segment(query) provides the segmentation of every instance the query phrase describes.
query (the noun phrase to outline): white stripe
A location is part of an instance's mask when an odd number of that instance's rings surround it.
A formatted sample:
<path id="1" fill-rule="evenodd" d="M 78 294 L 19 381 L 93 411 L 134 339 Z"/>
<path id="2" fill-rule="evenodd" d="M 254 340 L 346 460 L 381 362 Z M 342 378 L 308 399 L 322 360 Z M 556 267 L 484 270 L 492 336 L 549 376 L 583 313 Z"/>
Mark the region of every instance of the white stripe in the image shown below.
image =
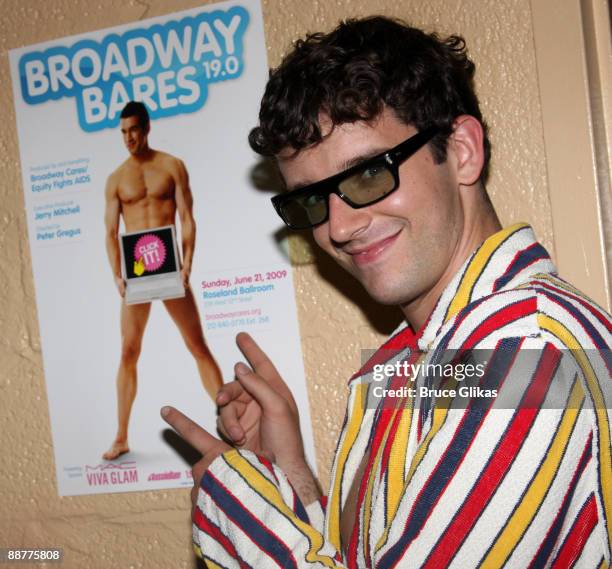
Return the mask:
<path id="1" fill-rule="evenodd" d="M 453 475 L 452 479 L 444 491 L 421 532 L 406 553 L 406 558 L 414 559 L 421 563 L 425 560 L 438 540 L 459 510 L 473 487 L 479 481 L 482 471 L 495 449 L 513 415 L 513 410 L 496 410 L 493 415 L 487 416 L 481 428 L 474 439 L 471 447 L 465 455 L 463 461 Z M 440 448 L 439 452 L 432 452 L 430 460 L 437 463 L 436 456 L 440 457 L 444 448 Z M 486 540 L 486 536 L 482 536 L 482 540 Z"/>
<path id="2" fill-rule="evenodd" d="M 289 521 L 287 517 L 260 495 L 247 486 L 241 475 L 226 463 L 215 460 L 211 465 L 209 469 L 214 476 L 221 479 L 226 487 L 243 506 L 246 510 L 255 514 L 262 525 L 269 528 L 275 533 L 275 528 L 283 527 L 282 541 L 293 554 L 297 562 L 305 567 L 323 567 L 322 563 L 306 563 L 306 556 L 310 547 L 309 541 L 303 533 Z M 232 541 L 240 556 L 258 569 L 278 566 L 275 560 L 256 546 L 216 505 L 209 496 L 202 491 L 205 498 L 200 505 L 202 512 L 218 524 L 224 533 L 233 532 Z M 250 463 L 255 459 L 246 454 L 242 457 Z M 327 555 L 333 556 L 333 548 L 329 547 Z"/>
<path id="3" fill-rule="evenodd" d="M 485 551 L 491 546 L 520 501 L 523 494 L 528 488 L 541 462 L 546 455 L 546 450 L 554 433 L 549 429 L 542 429 L 542 422 L 537 420 L 527 436 L 522 447 L 498 488 L 471 532 L 467 537 L 453 562 L 452 567 L 476 567 Z M 557 426 L 562 411 L 546 410 L 544 424 Z"/>
<path id="4" fill-rule="evenodd" d="M 419 493 L 435 468 L 442 453 L 447 449 L 460 421 L 464 410 L 450 410 L 446 422 L 443 427 L 433 439 L 430 444 L 428 450 L 415 473 L 411 481 L 406 488 L 398 506 L 397 512 L 390 530 L 387 541 L 376 557 L 380 558 L 397 542 L 404 533 L 405 523 Z M 411 428 L 416 429 L 417 421 L 413 420 Z M 411 454 L 409 461 L 415 456 Z"/>
<path id="5" fill-rule="evenodd" d="M 567 445 L 566 451 L 560 463 L 555 477 L 531 524 L 507 562 L 509 567 L 520 566 L 525 566 L 532 560 L 561 508 L 563 499 L 568 490 L 573 475 L 579 463 L 590 428 L 585 414 L 581 413 L 577 420 L 574 430 Z M 540 413 L 534 429 L 549 433 L 549 437 L 554 436 L 554 422 L 548 421 L 548 414 L 552 414 L 554 410 L 548 410 Z M 566 514 L 571 520 L 576 515 L 570 509 Z"/>

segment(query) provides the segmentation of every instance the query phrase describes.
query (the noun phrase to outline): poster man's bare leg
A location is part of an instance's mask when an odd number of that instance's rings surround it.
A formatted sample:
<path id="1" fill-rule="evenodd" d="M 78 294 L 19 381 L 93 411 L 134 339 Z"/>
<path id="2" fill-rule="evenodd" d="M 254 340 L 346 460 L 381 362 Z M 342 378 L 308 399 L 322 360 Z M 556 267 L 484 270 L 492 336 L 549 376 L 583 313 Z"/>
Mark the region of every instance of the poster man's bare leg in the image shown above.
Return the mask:
<path id="1" fill-rule="evenodd" d="M 205 341 L 199 315 L 192 291 L 188 288 L 184 298 L 163 301 L 167 309 L 179 329 L 188 349 L 195 358 L 203 386 L 213 400 L 223 382 L 220 370 Z"/>
<path id="2" fill-rule="evenodd" d="M 144 332 L 150 313 L 151 303 L 132 305 L 128 306 L 123 302 L 121 310 L 121 359 L 117 377 L 117 395 L 118 425 L 117 434 L 110 448 L 102 457 L 107 460 L 112 460 L 129 451 L 128 440 L 128 427 L 131 410 L 136 395 L 137 385 L 137 364 L 141 349 Z"/>

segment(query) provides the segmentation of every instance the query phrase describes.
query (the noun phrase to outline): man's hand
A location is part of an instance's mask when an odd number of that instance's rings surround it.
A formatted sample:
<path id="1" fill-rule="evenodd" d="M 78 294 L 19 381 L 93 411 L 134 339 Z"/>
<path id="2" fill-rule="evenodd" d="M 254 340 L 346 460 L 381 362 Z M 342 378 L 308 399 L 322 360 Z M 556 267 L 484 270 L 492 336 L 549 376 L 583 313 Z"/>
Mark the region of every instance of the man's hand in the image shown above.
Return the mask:
<path id="1" fill-rule="evenodd" d="M 236 364 L 235 369 L 237 380 L 222 386 L 216 398 L 219 409 L 218 428 L 222 436 L 235 445 L 265 456 L 276 462 L 281 468 L 290 462 L 305 462 L 297 405 L 289 389 L 268 357 L 247 333 L 239 333 L 236 339 L 238 346 L 253 369 L 242 363 Z"/>
<path id="2" fill-rule="evenodd" d="M 124 279 L 120 276 L 116 276 L 115 279 L 115 283 L 119 293 L 121 297 L 125 297 L 125 291 L 126 287 Z"/>
<path id="3" fill-rule="evenodd" d="M 190 285 L 189 282 L 191 269 L 185 266 L 183 266 L 180 272 L 183 286 L 186 290 Z"/>
<path id="4" fill-rule="evenodd" d="M 248 334 L 242 333 L 237 336 L 237 344 L 254 370 L 242 363 L 235 364 L 237 380 L 223 386 L 219 392 L 216 399 L 219 409 L 218 427 L 221 434 L 232 444 L 264 456 L 273 461 L 284 471 L 303 503 L 307 505 L 317 500 L 320 496 L 318 485 L 305 460 L 297 407 L 289 389 L 280 376 L 271 361 Z M 233 447 L 211 435 L 173 407 L 163 407 L 161 416 L 189 443 L 204 456 L 193 467 L 194 488 L 192 492 L 192 502 L 195 507 L 202 476 L 213 460 Z"/>
<path id="5" fill-rule="evenodd" d="M 237 380 L 224 385 L 217 394 L 216 401 L 219 407 L 218 429 L 221 435 L 232 444 L 264 456 L 277 464 L 285 473 L 304 504 L 308 505 L 321 497 L 318 485 L 306 462 L 300 429 L 298 408 L 291 392 L 271 361 L 251 337 L 245 333 L 239 333 L 236 339 L 238 346 L 253 369 L 242 363 L 236 364 L 235 369 Z"/>
<path id="6" fill-rule="evenodd" d="M 178 410 L 172 407 L 166 406 L 161 409 L 162 418 L 175 429 L 180 436 L 202 454 L 202 458 L 198 462 L 193 465 L 192 470 L 194 485 L 191 495 L 192 504 L 194 508 L 197 502 L 198 490 L 200 486 L 201 478 L 212 462 L 216 458 L 231 448 L 228 444 L 214 437 Z"/>

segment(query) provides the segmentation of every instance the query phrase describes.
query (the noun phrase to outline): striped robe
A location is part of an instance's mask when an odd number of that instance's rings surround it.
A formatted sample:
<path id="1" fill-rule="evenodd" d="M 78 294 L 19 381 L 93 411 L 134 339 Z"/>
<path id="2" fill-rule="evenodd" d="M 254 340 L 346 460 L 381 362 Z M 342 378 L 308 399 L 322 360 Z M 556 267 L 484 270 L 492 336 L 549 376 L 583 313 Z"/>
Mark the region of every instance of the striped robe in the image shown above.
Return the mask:
<path id="1" fill-rule="evenodd" d="M 248 451 L 232 450 L 214 460 L 202 480 L 194 516 L 193 535 L 196 551 L 210 567 L 298 568 L 331 567 L 522 568 L 556 567 L 602 568 L 611 566 L 612 495 L 611 430 L 611 318 L 602 309 L 557 276 L 551 260 L 527 224 L 518 224 L 489 237 L 469 258 L 445 290 L 419 334 L 403 324 L 350 381 L 347 412 L 336 451 L 328 498 L 304 508 L 281 469 Z M 481 385 L 497 391 L 499 401 L 505 393 L 521 404 L 491 407 L 494 397 L 479 403 L 459 406 L 420 395 L 372 399 L 375 365 L 436 362 L 447 353 L 471 353 L 489 353 Z M 339 517 L 363 456 L 369 457 L 357 493 L 357 517 L 350 542 L 341 545 Z M 384 384 L 389 388 L 402 384 L 397 373 Z M 420 388 L 427 379 L 421 373 L 412 384 Z M 521 365 L 517 364 L 524 353 L 537 354 Z"/>

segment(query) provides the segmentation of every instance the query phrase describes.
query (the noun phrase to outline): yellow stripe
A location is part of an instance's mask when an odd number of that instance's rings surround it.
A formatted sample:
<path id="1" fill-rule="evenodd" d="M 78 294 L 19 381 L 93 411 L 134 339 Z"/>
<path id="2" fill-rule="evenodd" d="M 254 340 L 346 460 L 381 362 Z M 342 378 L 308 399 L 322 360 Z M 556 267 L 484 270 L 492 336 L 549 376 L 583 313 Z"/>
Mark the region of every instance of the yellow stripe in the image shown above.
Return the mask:
<path id="1" fill-rule="evenodd" d="M 538 318 L 539 327 L 547 330 L 561 340 L 565 346 L 571 350 L 584 375 L 590 394 L 593 400 L 597 425 L 599 445 L 600 477 L 608 536 L 608 540 L 612 543 L 612 458 L 611 453 L 610 426 L 608 422 L 607 409 L 599 383 L 594 371 L 584 351 L 576 338 L 569 329 L 556 320 L 541 313 Z"/>
<path id="2" fill-rule="evenodd" d="M 432 427 L 426 436 L 424 440 L 419 446 L 414 456 L 402 490 L 402 495 L 405 491 L 405 489 L 409 484 L 415 472 L 426 453 L 431 441 L 441 428 L 447 419 L 449 405 L 445 404 L 443 408 L 436 406 L 433 409 L 433 416 Z M 376 545 L 376 552 L 380 550 L 386 543 L 391 526 L 392 519 L 390 517 L 384 532 Z"/>
<path id="3" fill-rule="evenodd" d="M 405 473 L 407 454 L 407 448 L 413 416 L 415 397 L 410 397 L 408 401 L 408 405 L 403 408 L 402 416 L 394 437 L 390 453 L 389 461 L 387 469 L 387 502 L 386 509 L 388 524 L 393 518 L 399 505 L 405 486 Z M 417 365 L 425 359 L 425 355 L 423 352 L 419 357 L 416 363 Z"/>
<path id="4" fill-rule="evenodd" d="M 511 516 L 480 567 L 485 568 L 495 568 L 502 567 L 531 522 L 545 497 L 556 474 L 579 414 L 579 410 L 584 401 L 584 394 L 580 382 L 575 379 L 567 407 L 564 412 L 558 429 L 548 452 L 537 473 L 533 478 L 519 505 Z"/>
<path id="5" fill-rule="evenodd" d="M 408 485 L 420 463 L 424 457 L 432 440 L 444 424 L 447 418 L 450 405 L 448 398 L 440 398 L 441 405 L 434 406 L 433 411 L 433 416 L 432 427 L 419 447 L 412 460 L 409 472 L 406 478 L 405 485 Z"/>
<path id="6" fill-rule="evenodd" d="M 338 567 L 331 557 L 318 554 L 324 543 L 323 536 L 311 526 L 301 520 L 295 513 L 283 500 L 276 487 L 244 458 L 236 451 L 230 451 L 224 455 L 228 463 L 248 481 L 249 486 L 265 498 L 281 513 L 289 519 L 297 528 L 301 532 L 309 539 L 311 546 L 306 555 L 306 560 L 311 563 L 319 562 L 328 567 Z"/>
<path id="7" fill-rule="evenodd" d="M 369 537 L 369 533 L 372 509 L 372 504 L 371 502 L 374 483 L 379 467 L 384 449 L 392 426 L 396 416 L 399 411 L 395 408 L 392 416 L 389 421 L 373 462 L 368 479 L 364 501 L 362 508 L 364 512 L 364 519 L 361 531 L 362 540 L 365 545 Z"/>
<path id="8" fill-rule="evenodd" d="M 387 503 L 386 508 L 388 521 L 393 519 L 398 507 L 403 494 L 405 467 L 407 456 L 407 448 L 412 420 L 413 412 L 414 398 L 409 398 L 408 405 L 402 411 L 402 415 L 392 444 L 387 471 Z"/>
<path id="9" fill-rule="evenodd" d="M 551 283 L 557 288 L 561 289 L 565 291 L 573 294 L 590 303 L 594 302 L 590 299 L 583 293 L 568 283 L 563 281 L 551 274 L 545 273 L 533 275 L 532 279 L 543 280 Z M 516 288 L 522 288 L 528 286 L 533 286 L 533 282 L 529 282 Z"/>
<path id="10" fill-rule="evenodd" d="M 328 528 L 328 540 L 336 547 L 337 551 L 341 551 L 340 524 L 340 502 L 341 498 L 340 493 L 347 458 L 352 447 L 358 435 L 363 417 L 365 405 L 365 396 L 368 385 L 365 383 L 355 383 L 353 389 L 355 390 L 354 401 L 349 423 L 345 430 L 345 434 L 342 446 L 339 450 L 334 484 L 330 492 L 328 507 L 328 517 L 329 521 Z"/>
<path id="11" fill-rule="evenodd" d="M 512 234 L 528 225 L 524 223 L 518 223 L 496 233 L 487 239 L 478 250 L 467 267 L 463 275 L 461 282 L 455 295 L 449 306 L 445 320 L 446 322 L 465 307 L 469 303 L 473 286 L 480 276 L 488 261 L 502 243 Z"/>
<path id="12" fill-rule="evenodd" d="M 203 558 L 205 564 L 207 568 L 212 569 L 223 569 L 221 566 L 213 562 L 210 558 L 206 557 Z"/>
<path id="13" fill-rule="evenodd" d="M 201 549 L 197 544 L 193 543 L 192 544 L 196 556 L 200 559 L 203 559 L 203 555 Z"/>

